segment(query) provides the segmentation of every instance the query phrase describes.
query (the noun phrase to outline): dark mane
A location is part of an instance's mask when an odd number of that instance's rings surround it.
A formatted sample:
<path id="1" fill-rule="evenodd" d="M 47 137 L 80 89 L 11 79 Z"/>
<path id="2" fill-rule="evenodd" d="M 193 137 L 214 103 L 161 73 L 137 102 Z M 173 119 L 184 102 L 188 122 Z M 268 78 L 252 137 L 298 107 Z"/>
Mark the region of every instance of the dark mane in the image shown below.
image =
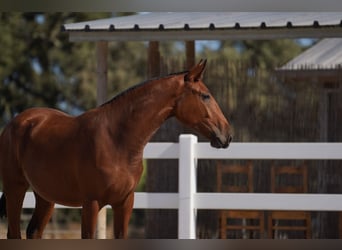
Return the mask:
<path id="1" fill-rule="evenodd" d="M 116 95 L 111 99 L 101 105 L 102 106 L 103 106 L 112 102 L 130 93 L 136 89 L 137 89 L 150 83 L 156 80 L 162 79 L 163 78 L 172 77 L 172 76 L 184 74 L 190 72 L 188 71 L 183 71 L 181 72 L 173 73 L 163 76 L 153 78 L 146 80 L 131 87 L 123 91 Z"/>

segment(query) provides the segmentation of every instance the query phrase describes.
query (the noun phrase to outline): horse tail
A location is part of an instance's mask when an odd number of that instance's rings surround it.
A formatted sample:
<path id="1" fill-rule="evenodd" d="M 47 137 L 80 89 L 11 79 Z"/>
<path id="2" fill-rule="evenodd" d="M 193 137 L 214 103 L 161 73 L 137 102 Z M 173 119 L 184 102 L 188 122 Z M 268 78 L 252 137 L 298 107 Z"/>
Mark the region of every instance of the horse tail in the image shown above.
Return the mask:
<path id="1" fill-rule="evenodd" d="M 7 216 L 6 207 L 6 198 L 4 194 L 3 193 L 0 199 L 0 218 L 6 217 Z"/>
<path id="2" fill-rule="evenodd" d="M 7 216 L 6 205 L 6 198 L 3 192 L 2 195 L 0 199 L 0 219 Z M 0 133 L 0 153 L 2 152 L 1 147 L 3 139 L 4 135 L 3 137 L 3 133 L 4 132 Z M 1 171 L 2 173 L 1 169 L 1 165 L 0 167 L 0 180 L 1 178 Z M 1 158 L 1 154 L 0 156 Z M 0 163 L 1 164 L 1 161 Z"/>

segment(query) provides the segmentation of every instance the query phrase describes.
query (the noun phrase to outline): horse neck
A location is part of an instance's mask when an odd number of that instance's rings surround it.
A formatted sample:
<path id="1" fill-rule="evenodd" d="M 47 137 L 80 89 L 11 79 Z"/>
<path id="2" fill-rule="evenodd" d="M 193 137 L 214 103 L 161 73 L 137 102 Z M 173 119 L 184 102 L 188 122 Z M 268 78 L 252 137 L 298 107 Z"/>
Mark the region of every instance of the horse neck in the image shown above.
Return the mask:
<path id="1" fill-rule="evenodd" d="M 106 116 L 109 122 L 109 128 L 116 141 L 122 145 L 123 144 L 132 150 L 138 151 L 142 154 L 143 148 L 155 132 L 162 124 L 167 119 L 173 115 L 174 108 L 178 97 L 181 92 L 181 82 L 176 80 L 176 77 L 170 77 L 166 79 L 155 80 L 145 84 L 135 89 L 104 106 Z"/>

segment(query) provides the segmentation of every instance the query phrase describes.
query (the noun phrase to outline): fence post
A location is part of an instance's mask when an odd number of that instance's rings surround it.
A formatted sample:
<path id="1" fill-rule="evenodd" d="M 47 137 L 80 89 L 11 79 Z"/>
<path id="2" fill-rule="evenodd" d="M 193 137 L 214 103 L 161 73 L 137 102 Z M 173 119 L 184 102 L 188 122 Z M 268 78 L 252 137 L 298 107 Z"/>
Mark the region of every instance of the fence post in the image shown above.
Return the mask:
<path id="1" fill-rule="evenodd" d="M 178 222 L 178 239 L 196 239 L 196 213 L 194 201 L 194 196 L 196 192 L 196 173 L 197 161 L 195 149 L 195 145 L 197 142 L 197 137 L 193 135 L 180 135 L 179 140 L 179 199 Z"/>
<path id="2" fill-rule="evenodd" d="M 106 207 L 104 207 L 99 211 L 98 215 L 96 231 L 96 239 L 106 239 L 106 227 L 107 215 L 107 211 Z"/>

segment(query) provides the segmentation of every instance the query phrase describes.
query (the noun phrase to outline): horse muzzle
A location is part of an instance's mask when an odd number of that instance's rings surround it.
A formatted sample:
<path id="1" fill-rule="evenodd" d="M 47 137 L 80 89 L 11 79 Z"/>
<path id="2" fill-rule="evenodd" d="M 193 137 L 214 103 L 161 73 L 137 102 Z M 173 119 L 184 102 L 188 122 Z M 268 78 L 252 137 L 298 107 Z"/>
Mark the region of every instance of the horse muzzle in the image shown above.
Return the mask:
<path id="1" fill-rule="evenodd" d="M 232 136 L 231 135 L 227 135 L 227 136 L 213 134 L 211 138 L 210 144 L 212 147 L 219 148 L 227 148 L 232 140 Z"/>

